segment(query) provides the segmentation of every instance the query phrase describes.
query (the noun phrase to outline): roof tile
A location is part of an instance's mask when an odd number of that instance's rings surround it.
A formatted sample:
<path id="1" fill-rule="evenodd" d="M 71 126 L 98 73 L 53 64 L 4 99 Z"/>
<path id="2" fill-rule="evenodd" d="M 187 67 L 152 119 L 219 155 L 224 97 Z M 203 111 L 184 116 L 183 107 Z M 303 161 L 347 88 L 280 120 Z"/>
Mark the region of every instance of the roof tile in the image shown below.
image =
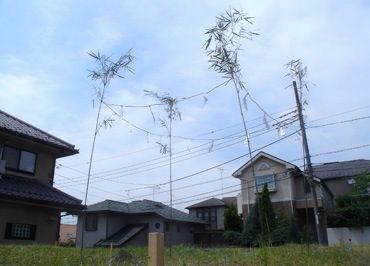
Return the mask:
<path id="1" fill-rule="evenodd" d="M 9 132 L 14 134 L 19 135 L 33 139 L 36 141 L 42 142 L 52 146 L 56 146 L 68 150 L 73 154 L 79 153 L 74 147 L 74 145 L 68 143 L 58 138 L 35 127 L 27 123 L 0 110 L 0 130 Z"/>
<path id="2" fill-rule="evenodd" d="M 43 204 L 47 204 L 52 206 L 56 206 L 64 208 L 77 210 L 81 210 L 85 207 L 81 203 L 82 201 L 71 196 L 55 188 L 41 183 L 34 179 L 20 177 L 8 175 L 4 175 L 0 177 L 0 198 L 4 199 L 8 199 L 38 203 Z"/>
<path id="3" fill-rule="evenodd" d="M 87 212 L 96 212 L 109 211 L 130 214 L 155 213 L 161 216 L 166 219 L 171 219 L 179 221 L 199 223 L 208 224 L 208 223 L 197 217 L 178 210 L 170 207 L 162 203 L 145 199 L 140 201 L 134 201 L 130 203 L 119 202 L 117 201 L 107 200 L 91 205 L 87 207 Z"/>

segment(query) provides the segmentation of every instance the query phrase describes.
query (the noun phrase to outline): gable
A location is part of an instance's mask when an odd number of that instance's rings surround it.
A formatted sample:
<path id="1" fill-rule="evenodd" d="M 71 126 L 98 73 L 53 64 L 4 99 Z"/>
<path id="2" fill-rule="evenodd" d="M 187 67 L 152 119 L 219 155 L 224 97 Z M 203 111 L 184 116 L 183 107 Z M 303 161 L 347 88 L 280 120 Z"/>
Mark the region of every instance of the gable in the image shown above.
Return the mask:
<path id="1" fill-rule="evenodd" d="M 282 166 L 286 169 L 294 169 L 299 170 L 298 167 L 281 159 L 278 158 L 264 152 L 259 152 L 256 156 L 243 165 L 232 174 L 234 177 L 239 178 L 243 175 L 243 172 L 252 172 L 252 164 L 253 162 L 254 171 L 269 171 L 274 172 L 272 168 L 278 165 Z"/>
<path id="2" fill-rule="evenodd" d="M 228 205 L 223 201 L 219 199 L 215 198 L 211 198 L 201 202 L 194 204 L 190 206 L 186 207 L 186 209 L 193 209 L 197 208 L 212 207 L 227 207 Z"/>

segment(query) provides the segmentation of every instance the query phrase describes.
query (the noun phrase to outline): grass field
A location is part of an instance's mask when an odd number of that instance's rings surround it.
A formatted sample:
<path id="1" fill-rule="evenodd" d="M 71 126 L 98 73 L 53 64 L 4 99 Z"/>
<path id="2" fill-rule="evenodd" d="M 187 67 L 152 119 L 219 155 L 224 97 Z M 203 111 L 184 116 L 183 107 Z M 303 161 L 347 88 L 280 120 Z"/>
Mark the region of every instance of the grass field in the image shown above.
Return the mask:
<path id="1" fill-rule="evenodd" d="M 370 245 L 362 245 L 342 248 L 338 247 L 324 247 L 301 245 L 287 245 L 279 247 L 264 247 L 256 249 L 242 248 L 211 248 L 213 249 L 180 246 L 176 246 L 165 250 L 165 265 L 225 265 L 229 266 L 234 265 L 352 265 L 370 265 Z M 81 258 L 81 252 L 80 248 L 33 245 L 31 246 L 0 246 L 0 265 L 101 265 L 147 265 L 148 259 L 147 247 L 127 247 L 118 249 L 100 248 L 87 248 L 83 249 Z M 117 262 L 117 260 L 111 260 L 118 252 L 123 253 L 125 261 Z"/>

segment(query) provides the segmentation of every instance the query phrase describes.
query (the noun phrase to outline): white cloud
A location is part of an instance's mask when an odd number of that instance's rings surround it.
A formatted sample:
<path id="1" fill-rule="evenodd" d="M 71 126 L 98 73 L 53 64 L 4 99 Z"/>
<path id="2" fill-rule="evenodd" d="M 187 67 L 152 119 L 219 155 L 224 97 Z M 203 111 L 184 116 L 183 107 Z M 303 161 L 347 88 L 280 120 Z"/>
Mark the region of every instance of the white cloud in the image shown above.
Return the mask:
<path id="1" fill-rule="evenodd" d="M 97 109 L 92 108 L 93 95 L 91 87 L 99 85 L 89 81 L 87 69 L 94 69 L 94 62 L 86 53 L 96 51 L 115 57 L 133 48 L 135 75 L 127 74 L 124 80 L 115 80 L 110 86 L 107 100 L 112 103 L 127 105 L 141 105 L 155 102 L 142 94 L 144 89 L 156 91 L 160 95 L 166 92 L 179 98 L 207 91 L 225 81 L 211 70 L 201 47 L 206 39 L 204 31 L 215 23 L 216 16 L 231 5 L 253 17 L 250 28 L 261 33 L 251 41 L 246 41 L 239 56 L 248 91 L 264 110 L 277 116 L 295 105 L 294 95 L 291 89 L 284 89 L 291 81 L 283 77 L 287 71 L 284 66 L 289 60 L 301 58 L 304 65 L 308 67 L 308 80 L 316 84 L 308 92 L 307 122 L 368 105 L 369 93 L 369 53 L 368 48 L 370 41 L 369 4 L 360 2 L 316 1 L 305 2 L 289 1 L 230 1 L 187 1 L 183 2 L 153 1 L 130 2 L 112 1 L 108 4 L 93 0 L 89 4 L 73 1 L 56 2 L 32 1 L 27 5 L 8 4 L 9 12 L 2 10 L 2 19 L 13 23 L 1 27 L 5 42 L 0 43 L 0 80 L 2 109 L 75 145 L 80 154 L 60 161 L 73 169 L 57 169 L 57 173 L 80 182 L 85 182 Z M 242 138 L 222 144 L 215 142 L 214 152 L 207 153 L 212 138 L 232 135 L 242 130 L 239 108 L 234 88 L 230 84 L 207 95 L 208 101 L 203 109 L 203 97 L 179 104 L 184 120 L 174 122 L 174 133 L 184 137 L 203 136 L 204 141 L 174 139 L 174 151 L 184 154 L 174 166 L 174 178 L 190 175 L 247 153 Z M 123 198 L 139 196 L 153 197 L 153 189 L 133 190 L 138 187 L 124 183 L 157 184 L 169 180 L 168 165 L 158 168 L 167 158 L 159 154 L 157 142 L 169 140 L 165 137 L 150 135 L 118 119 L 112 128 L 104 131 L 98 136 L 93 168 L 93 173 L 116 171 L 115 182 L 103 181 L 92 184 L 109 192 L 91 189 L 91 202 L 109 198 L 116 199 Z M 308 135 L 313 155 L 368 143 L 368 120 L 359 122 L 308 130 Z M 252 151 L 266 145 L 265 151 L 287 160 L 292 160 L 302 156 L 301 144 L 293 137 L 270 146 L 268 144 L 279 139 L 275 129 L 268 133 L 263 132 L 263 112 L 249 100 L 245 115 L 248 126 L 264 134 L 251 138 Z M 126 108 L 124 114 L 128 121 L 149 132 L 165 134 L 165 130 L 153 122 L 150 110 Z M 336 153 L 314 158 L 315 162 L 331 160 L 366 158 L 369 149 L 358 149 L 345 153 Z M 175 186 L 194 185 L 202 180 L 219 180 L 219 171 L 213 170 L 183 180 Z M 203 194 L 213 188 L 199 185 L 175 192 L 178 198 L 187 198 Z M 325 119 L 324 124 L 368 115 L 369 107 L 357 111 Z M 70 182 L 65 191 L 82 199 L 85 186 Z M 226 165 L 224 175 L 229 175 L 249 158 L 245 157 Z M 120 173 L 117 169 L 137 165 L 142 168 L 142 172 L 131 175 L 129 171 Z M 166 202 L 168 193 L 154 194 L 154 199 Z M 155 116 L 163 117 L 164 109 L 154 108 Z M 67 181 L 64 177 L 56 177 L 57 185 Z M 288 136 L 296 127 L 284 128 Z M 14 20 L 15 12 L 22 15 L 22 19 Z M 108 117 L 112 113 L 105 108 L 103 114 Z M 231 184 L 238 184 L 237 180 L 227 179 Z M 169 189 L 163 186 L 160 191 Z"/>

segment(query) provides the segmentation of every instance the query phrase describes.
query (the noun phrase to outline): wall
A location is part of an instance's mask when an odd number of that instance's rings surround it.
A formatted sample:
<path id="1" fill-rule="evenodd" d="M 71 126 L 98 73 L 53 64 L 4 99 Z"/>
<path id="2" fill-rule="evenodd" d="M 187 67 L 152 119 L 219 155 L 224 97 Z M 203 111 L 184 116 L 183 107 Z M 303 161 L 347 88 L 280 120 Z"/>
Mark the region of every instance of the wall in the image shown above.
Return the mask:
<path id="1" fill-rule="evenodd" d="M 342 240 L 344 245 L 359 244 L 369 244 L 370 242 L 370 227 L 357 228 L 353 228 L 343 227 L 341 228 L 327 228 L 327 230 L 328 242 L 329 246 L 340 245 L 340 240 Z"/>
<path id="2" fill-rule="evenodd" d="M 85 231 L 84 228 L 83 215 L 79 215 L 78 217 L 77 228 L 77 232 L 76 247 L 80 247 L 82 243 L 82 230 L 84 230 L 83 238 L 83 246 L 86 247 L 91 247 L 95 244 L 100 240 L 107 238 L 107 214 L 99 213 L 98 215 L 97 230 L 95 231 Z"/>
<path id="3" fill-rule="evenodd" d="M 49 208 L 38 207 L 30 205 L 23 204 L 17 204 L 9 202 L 0 202 L 0 211 L 1 215 L 0 226 L 0 244 L 33 244 L 37 243 L 44 244 L 54 244 L 58 240 L 59 236 L 59 220 L 60 212 L 57 210 Z M 13 223 L 32 224 L 37 226 L 35 240 L 25 240 L 9 239 L 5 239 L 6 222 Z"/>
<path id="4" fill-rule="evenodd" d="M 289 179 L 288 174 L 284 172 L 286 171 L 285 166 L 265 157 L 261 157 L 254 161 L 255 169 L 255 175 L 256 177 L 274 174 L 276 174 L 275 178 L 276 190 L 270 191 L 270 195 L 271 201 L 280 201 L 289 200 L 291 197 L 291 189 L 289 183 Z M 253 177 L 252 171 L 248 168 L 243 171 L 245 172 L 241 178 L 242 184 L 242 190 L 243 204 L 254 204 L 257 193 L 256 195 L 255 181 Z M 271 168 L 264 170 L 258 170 L 258 166 L 262 163 L 267 163 Z"/>
<path id="5" fill-rule="evenodd" d="M 325 180 L 325 183 L 333 194 L 335 196 L 340 195 L 347 192 L 351 191 L 353 187 L 353 185 L 348 184 L 348 178 L 341 178 L 339 179 L 333 179 Z"/>
<path id="6" fill-rule="evenodd" d="M 84 247 L 91 247 L 99 241 L 108 238 L 119 230 L 129 224 L 138 224 L 143 223 L 148 224 L 146 235 L 150 232 L 158 232 L 165 235 L 165 244 L 167 247 L 170 243 L 170 232 L 172 235 L 171 244 L 193 244 L 193 232 L 197 230 L 200 231 L 204 226 L 195 224 L 173 221 L 171 222 L 170 231 L 165 231 L 165 224 L 166 222 L 170 223 L 159 216 L 151 213 L 146 214 L 124 215 L 120 215 L 99 213 L 98 218 L 98 227 L 96 231 L 84 231 L 84 238 L 83 243 Z M 77 234 L 76 247 L 81 247 L 82 237 L 83 219 L 81 214 L 78 219 L 77 230 Z M 141 240 L 136 239 L 129 242 L 137 245 Z M 147 237 L 140 235 L 138 237 L 144 241 L 146 241 Z M 159 228 L 154 227 L 156 223 L 159 223 Z M 140 243 L 146 245 L 148 242 Z M 178 225 L 180 230 L 178 232 Z"/>
<path id="7" fill-rule="evenodd" d="M 0 134 L 0 143 L 7 141 L 5 144 L 13 147 L 32 152 L 37 153 L 35 172 L 34 174 L 29 174 L 16 171 L 12 171 L 7 169 L 6 173 L 18 176 L 32 178 L 37 178 L 39 182 L 44 183 L 42 184 L 50 185 L 50 178 L 53 178 L 55 165 L 55 159 L 58 153 L 61 154 L 61 151 L 54 148 L 31 141 L 20 138 L 12 135 L 4 134 Z"/>

